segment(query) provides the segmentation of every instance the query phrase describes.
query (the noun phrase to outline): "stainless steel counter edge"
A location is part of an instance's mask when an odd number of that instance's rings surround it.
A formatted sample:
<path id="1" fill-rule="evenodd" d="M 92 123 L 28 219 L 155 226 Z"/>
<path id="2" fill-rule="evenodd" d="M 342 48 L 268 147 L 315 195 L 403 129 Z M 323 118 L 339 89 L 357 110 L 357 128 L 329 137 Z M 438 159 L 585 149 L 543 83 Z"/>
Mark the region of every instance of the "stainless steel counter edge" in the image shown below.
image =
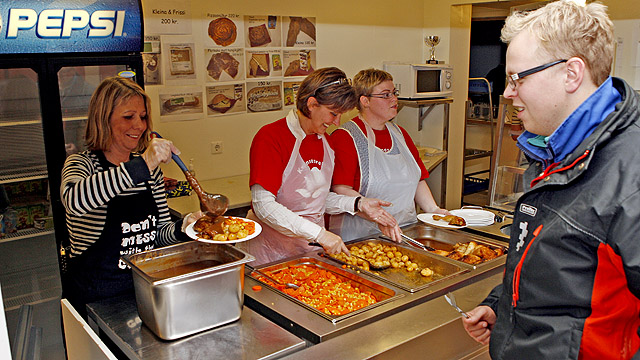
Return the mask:
<path id="1" fill-rule="evenodd" d="M 441 294 L 428 301 L 392 315 L 380 320 L 353 330 L 342 335 L 317 344 L 282 358 L 288 360 L 310 360 L 331 358 L 344 360 L 367 359 L 371 358 L 382 359 L 422 358 L 437 359 L 488 359 L 488 347 L 477 343 L 466 334 L 459 314 L 447 304 Z M 492 288 L 502 281 L 502 273 L 500 272 L 459 289 L 454 292 L 459 305 L 467 311 L 472 309 L 485 298 Z"/>
<path id="2" fill-rule="evenodd" d="M 442 297 L 446 292 L 455 290 L 472 285 L 488 277 L 492 278 L 497 274 L 501 280 L 505 259 L 504 257 L 477 266 L 475 269 L 461 274 L 414 293 L 395 288 L 373 276 L 361 275 L 391 288 L 405 295 L 397 299 L 341 321 L 335 324 L 306 309 L 272 290 L 264 287 L 258 292 L 252 290 L 253 285 L 263 285 L 251 277 L 249 268 L 245 272 L 245 283 L 244 287 L 245 299 L 245 305 L 296 335 L 315 343 L 323 342 L 336 337 L 340 337 L 356 328 L 383 321 L 394 314 L 407 311 L 420 304 Z M 304 254 L 306 256 L 317 256 L 317 252 Z M 501 281 L 497 280 L 492 284 L 491 289 Z M 489 292 L 488 290 L 476 304 L 480 302 Z M 452 314 L 458 314 L 452 309 L 447 309 Z M 446 306 L 446 301 L 442 301 Z"/>

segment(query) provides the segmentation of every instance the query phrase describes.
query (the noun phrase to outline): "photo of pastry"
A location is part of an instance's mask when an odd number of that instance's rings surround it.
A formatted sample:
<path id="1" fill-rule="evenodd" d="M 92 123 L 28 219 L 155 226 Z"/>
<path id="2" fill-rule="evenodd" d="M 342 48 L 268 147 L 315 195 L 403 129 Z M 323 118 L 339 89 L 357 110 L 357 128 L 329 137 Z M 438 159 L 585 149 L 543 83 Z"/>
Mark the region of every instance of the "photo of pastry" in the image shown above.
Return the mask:
<path id="1" fill-rule="evenodd" d="M 247 111 L 244 99 L 244 84 L 238 84 L 214 86 L 206 88 L 207 98 L 207 115 L 217 115 L 234 113 Z"/>
<path id="2" fill-rule="evenodd" d="M 205 59 L 209 59 L 207 66 L 207 73 L 210 79 L 217 81 L 239 80 L 245 78 L 240 70 L 240 65 L 243 61 L 243 49 L 205 49 Z"/>
<path id="3" fill-rule="evenodd" d="M 171 94 L 164 95 L 160 95 L 161 110 L 160 115 L 176 114 L 185 114 L 202 113 L 202 104 L 201 100 L 202 96 L 201 92 L 197 93 Z"/>
<path id="4" fill-rule="evenodd" d="M 304 47 L 315 46 L 316 40 L 316 34 L 315 17 L 303 17 L 289 16 L 288 29 L 286 37 L 286 47 Z"/>
<path id="5" fill-rule="evenodd" d="M 284 74 L 285 77 L 298 76 L 306 76 L 314 71 L 316 60 L 316 50 L 306 49 L 302 49 L 300 50 L 284 50 L 283 55 L 284 65 L 285 69 Z"/>
<path id="6" fill-rule="evenodd" d="M 174 76 L 179 75 L 193 75 L 195 78 L 195 68 L 193 52 L 194 44 L 173 44 L 169 46 L 169 66 L 170 74 Z"/>
<path id="7" fill-rule="evenodd" d="M 249 58 L 248 65 L 248 71 L 247 78 L 265 77 L 269 76 L 270 72 L 269 61 L 269 53 L 251 53 Z"/>
<path id="8" fill-rule="evenodd" d="M 237 28 L 235 23 L 230 19 L 226 17 L 220 17 L 213 20 L 209 23 L 208 29 L 208 33 L 210 37 L 217 45 L 224 46 L 228 46 L 234 43 L 236 39 L 237 35 Z"/>
<path id="9" fill-rule="evenodd" d="M 245 47 L 281 47 L 281 17 L 279 16 L 268 15 L 252 16 L 245 16 L 244 20 L 246 39 Z"/>
<path id="10" fill-rule="evenodd" d="M 160 71 L 160 61 L 159 54 L 153 53 L 143 53 L 142 56 L 144 67 L 144 83 L 147 85 L 156 85 L 161 84 Z"/>
<path id="11" fill-rule="evenodd" d="M 283 106 L 281 89 L 282 85 L 282 81 L 259 81 L 261 82 L 247 83 L 247 107 L 252 112 L 261 112 L 277 110 L 281 109 Z"/>

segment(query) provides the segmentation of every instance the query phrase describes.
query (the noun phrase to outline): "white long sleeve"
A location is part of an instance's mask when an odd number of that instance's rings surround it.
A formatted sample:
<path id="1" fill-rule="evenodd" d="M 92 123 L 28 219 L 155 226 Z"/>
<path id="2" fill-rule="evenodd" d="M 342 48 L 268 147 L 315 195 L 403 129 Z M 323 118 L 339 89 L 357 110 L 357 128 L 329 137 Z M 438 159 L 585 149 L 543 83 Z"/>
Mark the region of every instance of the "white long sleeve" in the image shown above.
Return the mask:
<path id="1" fill-rule="evenodd" d="M 251 187 L 253 211 L 258 218 L 266 224 L 284 235 L 303 238 L 309 241 L 315 241 L 321 232 L 322 227 L 296 214 L 275 200 L 275 195 L 268 191 L 258 184 L 255 184 Z"/>
<path id="2" fill-rule="evenodd" d="M 325 202 L 326 206 L 325 212 L 329 214 L 338 214 L 342 213 L 347 212 L 352 215 L 355 215 L 354 209 L 354 205 L 356 197 L 347 195 L 338 194 L 334 192 L 330 192 Z"/>

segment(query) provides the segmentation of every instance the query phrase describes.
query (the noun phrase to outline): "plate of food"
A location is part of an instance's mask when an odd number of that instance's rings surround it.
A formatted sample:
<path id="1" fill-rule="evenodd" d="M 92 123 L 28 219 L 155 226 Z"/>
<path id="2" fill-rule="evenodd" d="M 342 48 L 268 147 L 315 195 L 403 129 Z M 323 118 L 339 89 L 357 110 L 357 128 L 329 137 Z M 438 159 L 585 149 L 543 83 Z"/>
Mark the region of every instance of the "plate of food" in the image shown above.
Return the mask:
<path id="1" fill-rule="evenodd" d="M 427 224 L 440 227 L 458 229 L 466 227 L 467 225 L 464 218 L 454 215 L 445 215 L 433 213 L 422 213 L 417 216 L 419 220 Z"/>
<path id="2" fill-rule="evenodd" d="M 195 240 L 211 243 L 234 243 L 243 242 L 254 238 L 260 234 L 262 229 L 260 224 L 252 220 L 239 217 L 225 216 L 221 216 L 214 219 L 205 215 L 197 221 L 187 226 L 186 230 L 186 234 L 190 237 Z"/>

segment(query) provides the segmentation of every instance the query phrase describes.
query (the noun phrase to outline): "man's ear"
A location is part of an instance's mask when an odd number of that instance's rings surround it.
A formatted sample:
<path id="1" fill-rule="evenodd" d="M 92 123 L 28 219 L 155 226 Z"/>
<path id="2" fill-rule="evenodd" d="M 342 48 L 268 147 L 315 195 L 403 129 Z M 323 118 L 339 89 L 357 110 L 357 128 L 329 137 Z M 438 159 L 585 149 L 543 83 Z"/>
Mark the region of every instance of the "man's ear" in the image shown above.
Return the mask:
<path id="1" fill-rule="evenodd" d="M 565 88 L 567 92 L 572 93 L 578 90 L 584 81 L 589 81 L 589 79 L 585 79 L 586 73 L 586 66 L 584 62 L 581 58 L 576 57 L 572 57 L 567 61 L 566 68 L 566 73 Z"/>

